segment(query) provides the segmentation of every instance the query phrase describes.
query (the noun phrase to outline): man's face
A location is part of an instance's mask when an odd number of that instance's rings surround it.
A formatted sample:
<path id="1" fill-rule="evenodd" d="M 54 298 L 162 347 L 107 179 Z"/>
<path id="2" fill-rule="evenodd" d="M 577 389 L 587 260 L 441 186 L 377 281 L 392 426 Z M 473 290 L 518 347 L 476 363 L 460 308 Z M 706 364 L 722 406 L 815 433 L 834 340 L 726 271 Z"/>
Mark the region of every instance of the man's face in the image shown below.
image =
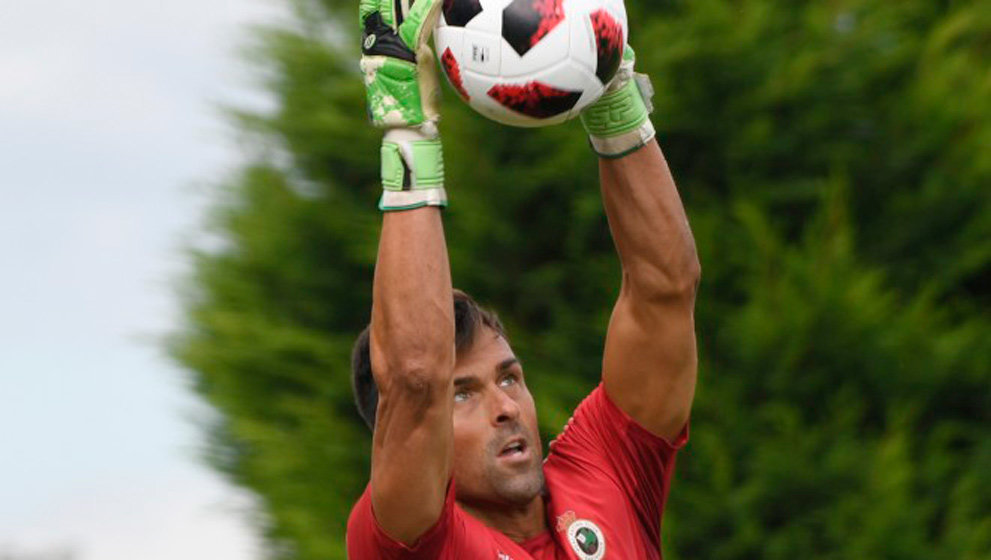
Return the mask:
<path id="1" fill-rule="evenodd" d="M 455 387 L 454 422 L 454 473 L 459 501 L 476 504 L 523 506 L 533 500 L 543 489 L 542 453 L 534 401 L 524 382 L 522 368 L 505 339 L 490 329 L 482 327 L 479 331 L 471 348 L 458 356 L 454 372 Z"/>

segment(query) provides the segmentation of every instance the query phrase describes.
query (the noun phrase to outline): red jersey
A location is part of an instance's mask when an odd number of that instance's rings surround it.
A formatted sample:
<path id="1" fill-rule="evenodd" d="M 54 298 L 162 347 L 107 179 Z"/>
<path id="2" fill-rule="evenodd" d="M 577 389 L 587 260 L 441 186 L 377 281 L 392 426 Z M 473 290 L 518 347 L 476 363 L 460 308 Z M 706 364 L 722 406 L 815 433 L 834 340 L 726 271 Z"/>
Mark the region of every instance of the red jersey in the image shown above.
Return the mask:
<path id="1" fill-rule="evenodd" d="M 561 434 L 551 445 L 543 466 L 547 492 L 545 499 L 549 530 L 523 543 L 515 543 L 497 530 L 488 527 L 456 505 L 453 480 L 448 489 L 446 502 L 438 522 L 411 547 L 395 541 L 382 531 L 373 517 L 370 494 L 368 488 L 353 509 L 348 523 L 347 540 L 348 557 L 354 560 L 661 560 L 660 524 L 674 466 L 676 453 L 687 441 L 688 425 L 673 443 L 652 434 L 634 421 L 611 401 L 601 384 L 579 406 Z"/>

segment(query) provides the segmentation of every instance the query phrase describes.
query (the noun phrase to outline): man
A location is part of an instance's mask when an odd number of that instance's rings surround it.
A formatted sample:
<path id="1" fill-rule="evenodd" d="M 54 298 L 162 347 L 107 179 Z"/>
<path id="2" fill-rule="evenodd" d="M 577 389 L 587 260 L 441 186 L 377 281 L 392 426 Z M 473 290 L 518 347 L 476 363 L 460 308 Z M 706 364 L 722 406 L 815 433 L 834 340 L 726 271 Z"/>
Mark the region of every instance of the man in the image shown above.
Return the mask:
<path id="1" fill-rule="evenodd" d="M 374 430 L 371 481 L 350 515 L 347 536 L 349 557 L 356 560 L 397 559 L 580 559 L 660 559 L 660 521 L 678 449 L 684 445 L 697 368 L 693 313 L 699 266 L 687 220 L 670 173 L 656 142 L 646 103 L 632 73 L 632 50 L 605 96 L 582 115 L 593 149 L 599 154 L 603 200 L 622 266 L 622 288 L 607 331 L 601 383 L 578 408 L 543 460 L 534 405 L 522 369 L 497 318 L 452 288 L 440 210 L 447 202 L 435 103 L 436 76 L 427 41 L 443 0 L 418 0 L 406 14 L 401 0 L 361 0 L 361 16 L 365 31 L 363 66 L 372 123 L 386 129 L 382 151 L 384 192 L 379 206 L 385 211 L 375 275 L 371 324 L 355 346 L 355 388 L 359 408 Z"/>

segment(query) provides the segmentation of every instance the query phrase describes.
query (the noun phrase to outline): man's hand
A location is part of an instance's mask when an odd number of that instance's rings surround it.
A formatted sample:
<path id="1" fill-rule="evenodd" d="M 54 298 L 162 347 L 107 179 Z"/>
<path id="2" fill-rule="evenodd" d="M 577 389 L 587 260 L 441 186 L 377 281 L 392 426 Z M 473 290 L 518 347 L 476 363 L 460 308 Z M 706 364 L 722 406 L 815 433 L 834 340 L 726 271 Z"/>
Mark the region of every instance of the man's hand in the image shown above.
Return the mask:
<path id="1" fill-rule="evenodd" d="M 439 115 L 437 110 L 439 90 L 434 57 L 428 43 L 439 16 L 442 0 L 361 0 L 359 11 L 363 35 L 361 68 L 365 76 L 368 112 L 373 125 L 386 130 L 382 150 L 382 176 L 384 192 L 380 204 L 382 211 L 404 210 L 426 206 L 446 206 L 447 202 L 444 186 L 443 154 L 437 126 Z"/>
<path id="2" fill-rule="evenodd" d="M 620 158 L 647 145 L 655 137 L 655 130 L 649 118 L 653 108 L 651 102 L 653 91 L 648 76 L 634 73 L 635 54 L 632 48 L 627 45 L 620 68 L 601 98 L 582 113 L 581 119 L 590 138 L 590 143 L 598 155 L 605 158 Z"/>

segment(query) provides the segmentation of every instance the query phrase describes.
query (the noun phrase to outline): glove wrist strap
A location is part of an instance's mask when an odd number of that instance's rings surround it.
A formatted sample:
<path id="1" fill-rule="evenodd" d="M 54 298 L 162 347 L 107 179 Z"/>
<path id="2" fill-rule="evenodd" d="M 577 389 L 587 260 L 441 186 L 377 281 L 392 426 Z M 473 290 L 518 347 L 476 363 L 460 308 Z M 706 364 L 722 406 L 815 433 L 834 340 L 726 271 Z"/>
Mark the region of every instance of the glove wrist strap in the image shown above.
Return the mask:
<path id="1" fill-rule="evenodd" d="M 642 74 L 634 74 L 632 79 L 614 91 L 606 94 L 582 114 L 582 122 L 589 135 L 591 146 L 598 155 L 605 158 L 619 158 L 636 151 L 651 141 L 657 135 L 649 116 L 653 109 L 651 102 L 653 90 L 648 77 Z"/>
<path id="2" fill-rule="evenodd" d="M 447 207 L 447 199 L 444 187 L 444 168 L 442 144 L 435 130 L 427 130 L 422 127 L 418 129 L 412 128 L 390 129 L 385 134 L 381 151 L 383 193 L 378 207 L 383 211 L 401 211 L 427 206 Z"/>

